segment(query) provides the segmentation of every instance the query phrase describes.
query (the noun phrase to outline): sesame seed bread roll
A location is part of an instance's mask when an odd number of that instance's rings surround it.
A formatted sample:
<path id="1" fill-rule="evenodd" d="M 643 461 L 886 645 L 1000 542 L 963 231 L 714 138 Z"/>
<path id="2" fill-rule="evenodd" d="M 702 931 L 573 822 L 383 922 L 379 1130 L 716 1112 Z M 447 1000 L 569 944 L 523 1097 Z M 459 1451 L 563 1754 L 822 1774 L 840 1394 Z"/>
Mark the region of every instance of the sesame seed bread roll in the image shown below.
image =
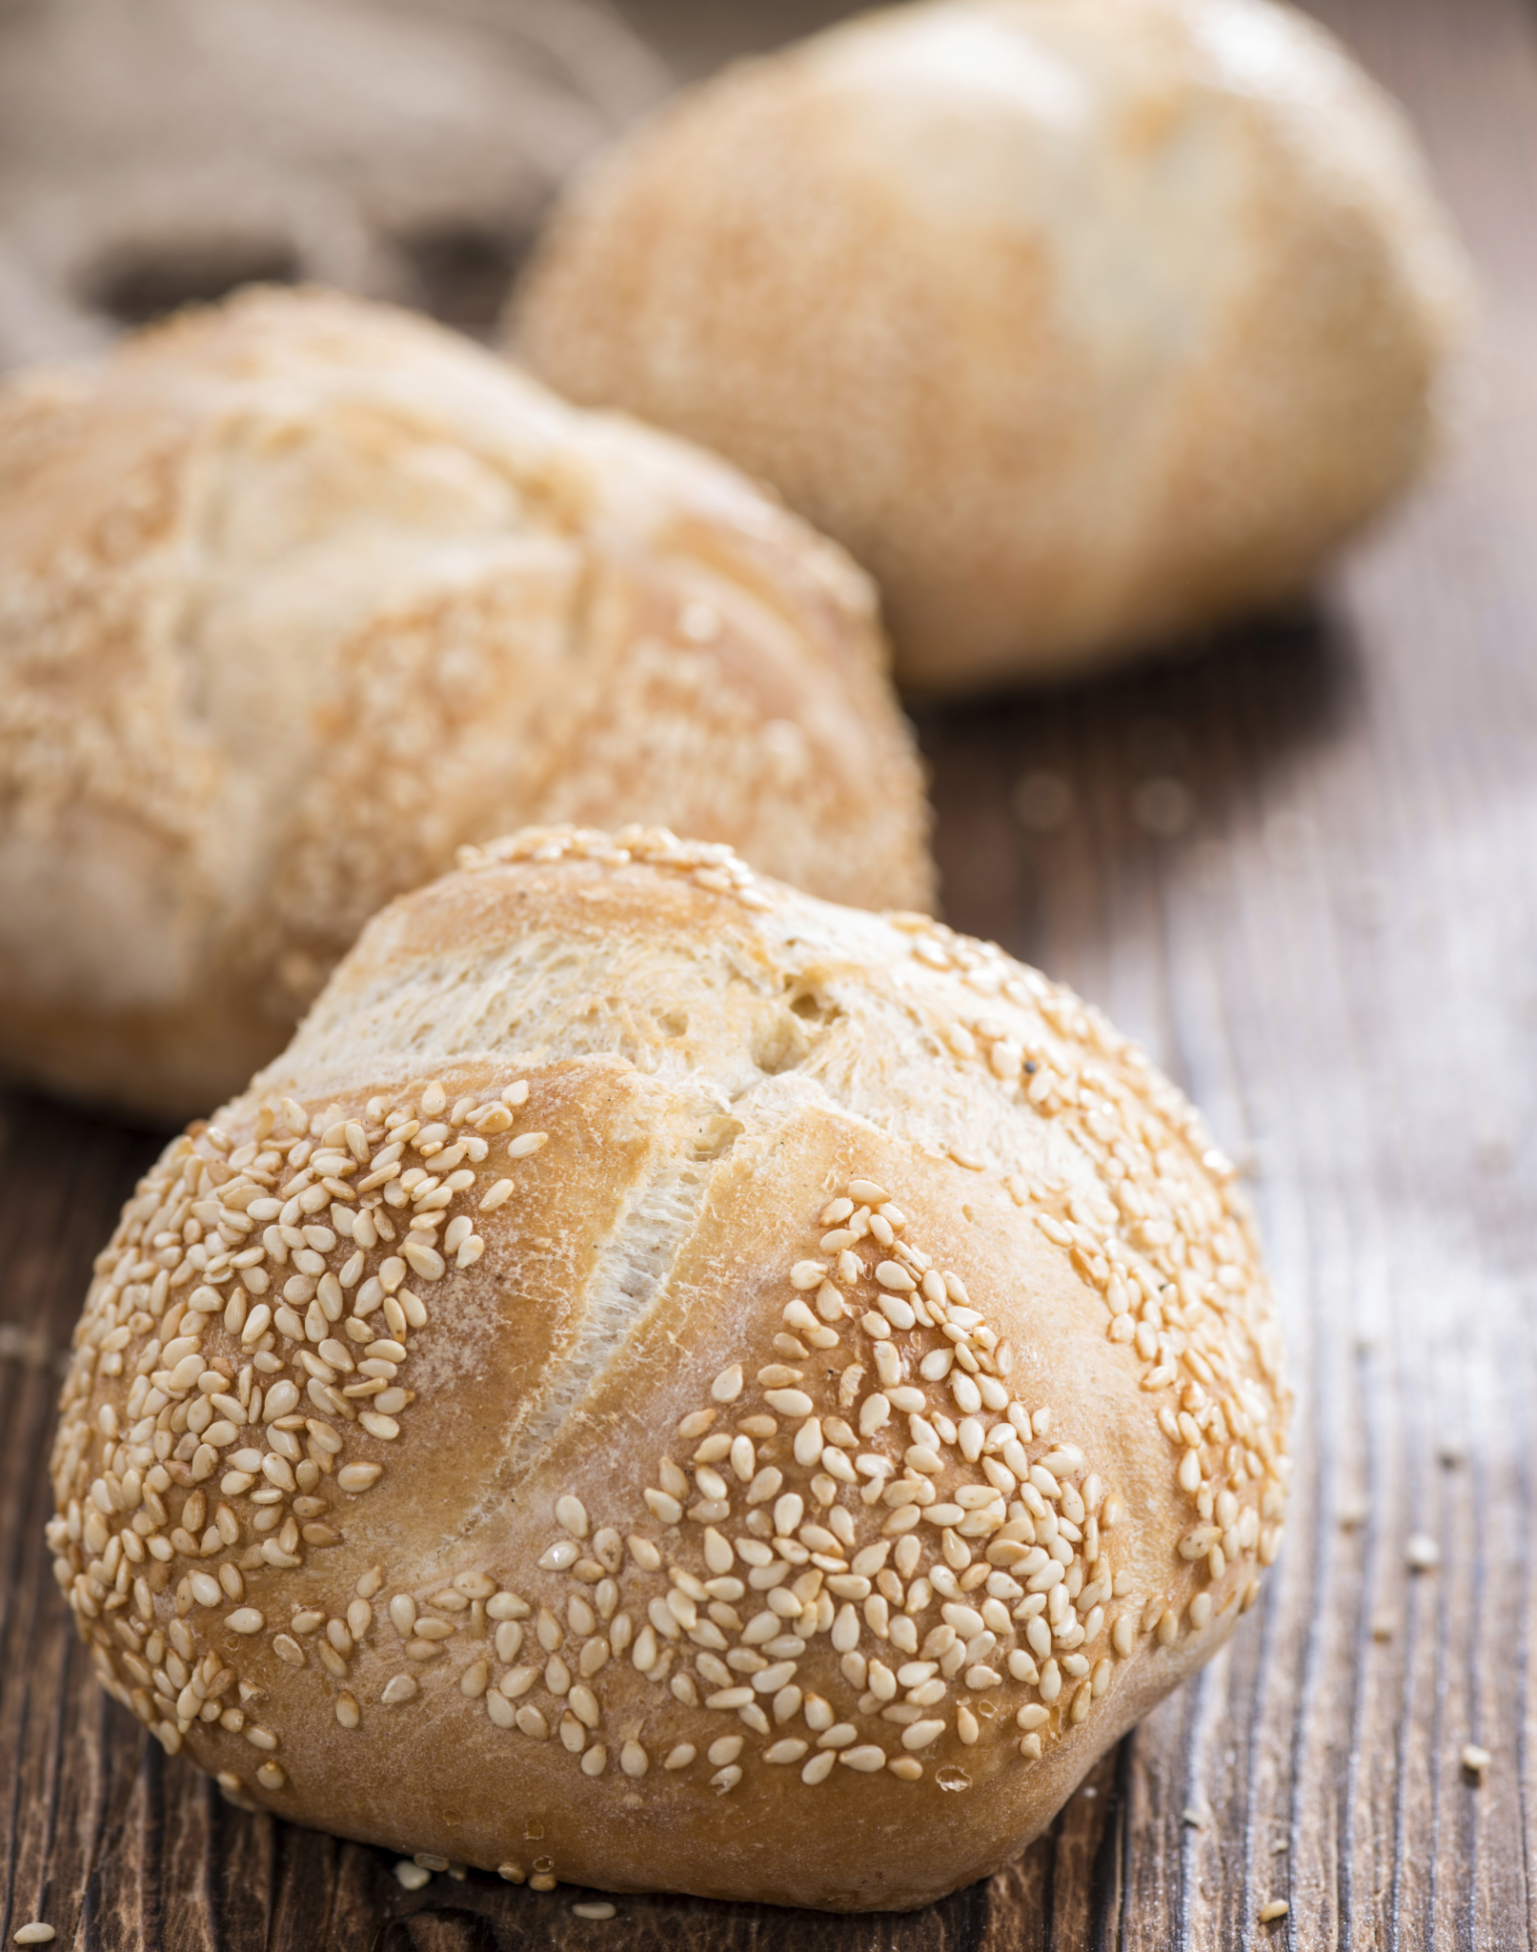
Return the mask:
<path id="1" fill-rule="evenodd" d="M 90 365 L 30 377 L 0 392 L 0 1064 L 18 1078 L 177 1121 L 219 1103 L 276 1053 L 368 916 L 395 895 L 451 867 L 456 847 L 535 821 L 658 821 L 723 844 L 793 884 L 860 905 L 928 907 L 933 889 L 920 770 L 889 688 L 871 585 L 847 559 L 723 463 L 638 425 L 573 409 L 484 350 L 409 314 L 315 292 L 259 291 L 144 334 Z"/>
<path id="2" fill-rule="evenodd" d="M 1098 667 L 1297 590 L 1323 558 L 1419 470 L 1436 436 L 1435 383 L 1464 310 L 1462 263 L 1401 112 L 1310 19 L 1266 0 L 944 0 L 872 14 L 708 82 L 619 146 L 568 193 L 524 284 L 511 331 L 521 356 L 576 400 L 623 407 L 711 446 L 750 470 L 851 551 L 880 583 L 904 685 L 944 693 Z"/>
<path id="3" fill-rule="evenodd" d="M 1276 1325 L 1245 1202 L 1193 1110 L 1095 1010 L 1025 966 L 912 913 L 874 917 L 761 881 L 726 851 L 655 833 L 556 829 L 466 851 L 462 870 L 398 901 L 370 923 L 285 1052 L 239 1099 L 171 1145 L 128 1205 L 85 1304 L 54 1457 L 56 1571 L 108 1691 L 244 1806 L 546 1888 L 558 1881 L 846 1910 L 916 1907 L 995 1869 L 1043 1829 L 1098 1755 L 1227 1639 L 1279 1545 L 1288 1471 Z"/>

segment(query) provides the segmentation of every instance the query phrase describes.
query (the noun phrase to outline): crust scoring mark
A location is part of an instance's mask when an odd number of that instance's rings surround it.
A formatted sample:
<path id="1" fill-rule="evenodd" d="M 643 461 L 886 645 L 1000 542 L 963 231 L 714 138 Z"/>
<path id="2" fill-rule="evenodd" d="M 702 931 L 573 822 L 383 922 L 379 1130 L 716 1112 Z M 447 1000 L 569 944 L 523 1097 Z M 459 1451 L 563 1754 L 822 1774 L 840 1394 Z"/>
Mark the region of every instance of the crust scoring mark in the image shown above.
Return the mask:
<path id="1" fill-rule="evenodd" d="M 1078 1448 L 1052 1435 L 1050 1409 L 1029 1410 L 1009 1393 L 1010 1354 L 958 1280 L 905 1238 L 906 1218 L 881 1187 L 856 1177 L 824 1210 L 809 1253 L 790 1265 L 776 1361 L 747 1376 L 743 1363 L 727 1365 L 677 1427 L 673 1453 L 659 1458 L 640 1516 L 597 1526 L 574 1493 L 555 1499 L 552 1536 L 524 1593 L 487 1591 L 496 1661 L 473 1657 L 458 1681 L 497 1726 L 536 1742 L 558 1739 L 588 1776 L 700 1775 L 718 1795 L 733 1792 L 750 1770 L 794 1767 L 808 1789 L 839 1768 L 967 1787 L 966 1752 L 1005 1738 L 1029 1761 L 1086 1719 L 1111 1686 L 1112 1662 L 1131 1653 L 1142 1603 L 1111 1565 L 1109 1535 L 1126 1517 Z M 647 1738 L 646 1716 L 607 1705 L 602 1676 L 622 1659 L 666 1695 L 666 1747 Z M 396 1594 L 389 1615 L 401 1635 L 421 1633 L 421 1602 Z M 450 1591 L 427 1603 L 463 1613 Z M 680 1722 L 679 1708 L 700 1713 L 697 1731 Z"/>

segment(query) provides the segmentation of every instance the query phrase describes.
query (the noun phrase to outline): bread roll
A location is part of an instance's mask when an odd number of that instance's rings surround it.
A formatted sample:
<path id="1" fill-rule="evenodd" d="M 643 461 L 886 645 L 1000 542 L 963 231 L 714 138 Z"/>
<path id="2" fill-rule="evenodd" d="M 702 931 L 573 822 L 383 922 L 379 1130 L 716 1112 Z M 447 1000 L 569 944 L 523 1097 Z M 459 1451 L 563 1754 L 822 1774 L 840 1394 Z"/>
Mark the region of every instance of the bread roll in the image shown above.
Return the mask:
<path id="1" fill-rule="evenodd" d="M 888 688 L 871 587 L 844 557 L 715 459 L 623 421 L 574 411 L 492 355 L 408 314 L 316 293 L 261 292 L 146 334 L 97 364 L 40 376 L 0 393 L 0 1063 L 22 1078 L 179 1120 L 219 1102 L 275 1054 L 363 923 L 385 901 L 452 865 L 455 847 L 530 820 L 660 820 L 721 843 L 797 885 L 860 904 L 928 906 L 932 893 L 919 765 Z"/>
<path id="2" fill-rule="evenodd" d="M 1315 24 L 1265 0 L 946 0 L 878 13 L 726 74 L 625 143 L 568 197 L 534 266 L 516 316 L 516 343 L 537 370 L 580 401 L 619 405 L 711 445 L 767 480 L 874 572 L 885 597 L 903 683 L 939 693 L 1104 664 L 1298 588 L 1324 556 L 1418 470 L 1433 439 L 1433 387 L 1461 308 L 1461 265 L 1400 112 Z"/>
<path id="3" fill-rule="evenodd" d="M 540 831 L 493 845 L 373 920 L 281 1058 L 227 1109 L 171 1146 L 128 1205 L 85 1305 L 54 1458 L 56 1568 L 109 1691 L 240 1800 L 351 1836 L 525 1878 L 852 1910 L 917 1906 L 996 1868 L 1043 1828 L 1097 1756 L 1225 1640 L 1279 1545 L 1287 1465 L 1276 1325 L 1243 1198 L 1193 1110 L 1093 1008 L 1000 952 L 910 913 L 874 918 L 759 880 L 730 855 L 661 833 Z"/>

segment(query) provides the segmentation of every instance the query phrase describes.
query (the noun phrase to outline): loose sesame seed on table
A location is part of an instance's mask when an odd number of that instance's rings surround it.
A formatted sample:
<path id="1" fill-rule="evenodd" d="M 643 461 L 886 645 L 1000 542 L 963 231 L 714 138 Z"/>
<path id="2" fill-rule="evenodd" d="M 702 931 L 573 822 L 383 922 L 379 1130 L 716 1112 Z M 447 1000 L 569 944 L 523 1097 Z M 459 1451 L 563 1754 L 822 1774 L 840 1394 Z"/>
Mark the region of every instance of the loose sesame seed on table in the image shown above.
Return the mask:
<path id="1" fill-rule="evenodd" d="M 1537 382 L 1529 319 L 1537 251 L 1537 26 L 1516 0 L 1333 0 L 1319 11 L 1416 113 L 1485 284 L 1480 363 L 1488 397 L 1435 484 L 1348 563 L 1305 618 L 1238 631 L 1187 661 L 1081 690 L 924 715 L 948 921 L 1067 981 L 1135 1036 L 1203 1109 L 1247 1176 L 1283 1310 L 1296 1405 L 1287 1543 L 1230 1646 L 1101 1762 L 1047 1835 L 998 1877 L 911 1916 L 839 1918 L 554 1887 L 531 1834 L 520 1884 L 339 1842 L 243 1810 L 102 1696 L 55 1585 L 43 1534 L 60 1365 L 98 1253 L 164 1141 L 27 1097 L 5 1100 L 0 1138 L 0 1541 L 0 1757 L 12 1784 L 3 1937 L 111 1948 L 614 1946 L 927 1948 L 1529 1945 L 1529 1779 L 1534 1347 L 1527 1325 L 1537 1203 L 1529 1100 L 1537 1022 L 1537 910 L 1527 894 L 1537 821 L 1537 426 L 1519 414 Z M 477 1221 L 506 1202 L 542 1134 L 513 1099 L 421 1105 L 393 1160 L 389 1108 L 310 1138 L 273 1120 L 286 1159 L 384 1185 L 434 1118 L 467 1165 L 420 1239 L 339 1238 L 320 1204 L 290 1222 L 246 1199 L 256 1242 L 232 1335 L 282 1308 L 323 1315 L 373 1282 L 374 1342 L 331 1346 L 318 1321 L 305 1374 L 249 1375 L 294 1441 L 251 1462 L 221 1439 L 243 1409 L 214 1392 L 188 1477 L 209 1489 L 196 1522 L 220 1538 L 220 1485 L 281 1515 L 256 1548 L 294 1556 L 325 1529 L 310 1501 L 319 1445 L 361 1497 L 381 1467 L 345 1456 L 335 1390 L 386 1454 L 408 1400 L 411 1295 L 477 1255 Z M 986 1321 L 944 1285 L 874 1185 L 851 1184 L 826 1206 L 814 1255 L 787 1270 L 808 1338 L 827 1331 L 861 1261 L 869 1383 L 846 1405 L 812 1404 L 795 1373 L 717 1373 L 687 1439 L 695 1492 L 757 1487 L 779 1533 L 804 1527 L 753 1451 L 756 1409 L 818 1425 L 827 1469 L 868 1417 L 915 1416 L 914 1450 L 965 1456 L 980 1510 L 993 1480 L 966 1427 L 986 1373 L 934 1348 L 922 1361 L 930 1399 L 909 1409 L 882 1376 L 880 1349 L 912 1330 L 910 1296 L 951 1314 L 967 1349 Z M 347 1638 L 379 1613 L 424 1654 L 478 1608 L 494 1658 L 466 1666 L 461 1683 L 516 1731 L 549 1667 L 572 1655 L 561 1725 L 541 1732 L 624 1776 L 702 1770 L 728 1795 L 748 1758 L 734 1733 L 698 1753 L 603 1752 L 582 1731 L 602 1688 L 553 1617 L 469 1573 L 426 1607 L 365 1580 L 330 1622 L 241 1617 L 238 1555 L 213 1551 L 230 1628 L 336 1671 L 335 1716 L 348 1727 Z M 573 1639 L 596 1649 L 626 1552 L 643 1572 L 645 1541 L 616 1539 L 573 1493 L 554 1508 L 546 1570 L 572 1582 L 564 1616 Z M 897 1758 L 924 1753 L 923 1693 L 963 1643 L 989 1673 L 987 1606 L 958 1589 L 938 1640 L 861 1673 L 873 1703 L 908 1695 Z M 1102 1495 L 1065 1431 L 1015 1426 L 1079 1533 Z M 819 1707 L 762 1759 L 812 1783 L 863 1752 Z M 1093 1709 L 1099 1664 L 1076 1670 L 1025 1631 L 1008 1657 L 1009 1682 Z M 834 1573 L 850 1593 L 944 1563 L 912 1527 Z M 237 1715 L 190 1635 L 157 1651 L 164 1674 Z M 1224 1526 L 1264 1558 L 1263 1519 L 1193 1511 L 1190 1552 L 1221 1554 Z M 702 1524 L 700 1572 L 737 1583 L 753 1562 L 742 1544 Z M 661 1457 L 646 1503 L 663 1522 L 690 1488 L 681 1467 Z M 634 0 L 628 11 L 677 58 L 680 10 Z M 282 1765 L 242 1723 L 256 1785 L 280 1784 Z M 680 1622 L 704 1594 L 675 1579 L 663 1610 Z M 195 1148 L 165 1168 L 205 1196 Z M 722 1713 L 736 1720 L 736 1673 L 718 1662 Z M 1160 1629 L 1123 1613 L 1106 1634 Z M 1131 1322 L 1106 1283 L 1107 1323 Z M 811 1541 L 841 1566 L 842 1537 Z M 732 1409 L 725 1447 L 708 1412 Z"/>

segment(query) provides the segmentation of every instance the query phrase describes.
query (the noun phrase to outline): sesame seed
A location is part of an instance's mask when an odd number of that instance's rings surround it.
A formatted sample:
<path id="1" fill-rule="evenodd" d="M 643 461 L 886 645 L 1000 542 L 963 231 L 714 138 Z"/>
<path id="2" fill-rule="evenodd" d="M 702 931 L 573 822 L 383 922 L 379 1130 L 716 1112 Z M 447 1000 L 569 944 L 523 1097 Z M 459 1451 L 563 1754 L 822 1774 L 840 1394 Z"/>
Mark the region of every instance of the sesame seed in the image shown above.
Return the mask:
<path id="1" fill-rule="evenodd" d="M 408 1891 L 422 1890 L 430 1881 L 432 1873 L 410 1860 L 402 1859 L 394 1865 L 394 1874 L 401 1887 Z"/>
<path id="2" fill-rule="evenodd" d="M 903 1749 L 910 1751 L 916 1751 L 929 1746 L 945 1732 L 946 1724 L 941 1718 L 915 1722 L 905 1729 L 901 1738 Z"/>
<path id="3" fill-rule="evenodd" d="M 763 1694 L 773 1694 L 793 1680 L 796 1670 L 796 1661 L 786 1660 L 771 1665 L 754 1674 L 752 1684 L 754 1691 Z"/>
<path id="4" fill-rule="evenodd" d="M 507 1150 L 509 1158 L 519 1159 L 529 1156 L 542 1148 L 548 1141 L 548 1134 L 541 1132 L 524 1133 L 509 1143 Z"/>
<path id="5" fill-rule="evenodd" d="M 801 1418 L 809 1416 L 814 1407 L 811 1397 L 801 1390 L 790 1388 L 766 1390 L 765 1400 L 771 1409 L 783 1416 Z"/>
<path id="6" fill-rule="evenodd" d="M 730 1366 L 718 1374 L 711 1385 L 711 1397 L 717 1403 L 723 1404 L 733 1402 L 740 1396 L 744 1385 L 743 1366 L 738 1363 Z"/>
<path id="7" fill-rule="evenodd" d="M 1468 1773 L 1481 1781 L 1483 1774 L 1492 1766 L 1493 1756 L 1488 1749 L 1469 1743 L 1462 1748 L 1460 1758 L 1462 1766 Z"/>
<path id="8" fill-rule="evenodd" d="M 1281 1899 L 1273 1899 L 1260 1907 L 1257 1915 L 1259 1923 L 1266 1924 L 1282 1920 L 1289 1914 L 1289 1902 Z"/>
<path id="9" fill-rule="evenodd" d="M 613 1918 L 616 1914 L 616 1908 L 612 1903 L 605 1901 L 588 1901 L 575 1904 L 571 1907 L 573 1915 L 586 1920 L 603 1921 Z"/>
<path id="10" fill-rule="evenodd" d="M 531 1610 L 527 1602 L 518 1595 L 500 1590 L 487 1597 L 486 1608 L 488 1617 L 497 1621 L 513 1621 L 527 1618 Z"/>
<path id="11" fill-rule="evenodd" d="M 1437 1541 L 1430 1535 L 1423 1533 L 1415 1533 L 1410 1536 L 1406 1545 L 1406 1562 L 1412 1572 L 1419 1573 L 1433 1570 L 1439 1566 L 1441 1554 Z"/>

